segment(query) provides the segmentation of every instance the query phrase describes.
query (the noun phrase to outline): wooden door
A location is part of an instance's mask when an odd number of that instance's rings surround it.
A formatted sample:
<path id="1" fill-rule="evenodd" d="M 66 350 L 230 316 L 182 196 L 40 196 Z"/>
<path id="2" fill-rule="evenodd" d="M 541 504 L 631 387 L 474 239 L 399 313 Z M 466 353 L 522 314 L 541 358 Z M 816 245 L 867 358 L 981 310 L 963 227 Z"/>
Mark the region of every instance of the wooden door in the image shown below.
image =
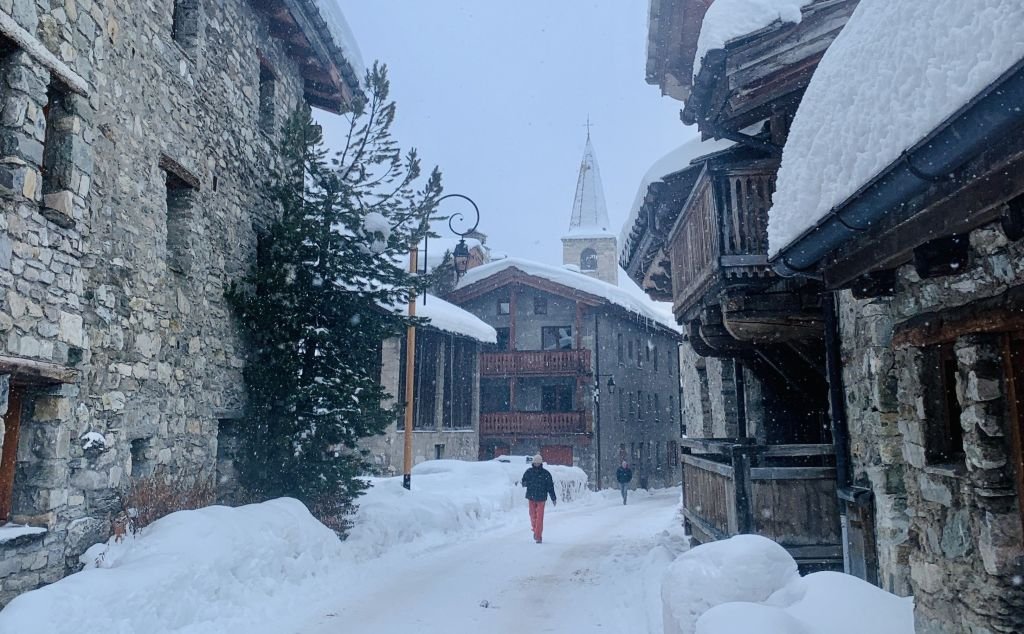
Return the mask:
<path id="1" fill-rule="evenodd" d="M 22 392 L 19 388 L 11 386 L 9 396 L 7 413 L 3 416 L 4 426 L 4 434 L 0 451 L 0 524 L 7 522 L 11 513 L 17 451 L 21 420 L 22 400 Z"/>
<path id="2" fill-rule="evenodd" d="M 573 466 L 573 447 L 566 445 L 549 445 L 541 448 L 540 452 L 543 458 L 545 463 L 549 464 L 569 466 Z"/>

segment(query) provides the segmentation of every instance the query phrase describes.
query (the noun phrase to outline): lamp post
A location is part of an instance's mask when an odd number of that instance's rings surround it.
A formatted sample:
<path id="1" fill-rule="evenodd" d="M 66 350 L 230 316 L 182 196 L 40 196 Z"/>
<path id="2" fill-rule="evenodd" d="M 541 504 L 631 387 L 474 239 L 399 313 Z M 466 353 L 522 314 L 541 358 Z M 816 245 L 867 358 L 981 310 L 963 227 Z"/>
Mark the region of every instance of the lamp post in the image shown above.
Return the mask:
<path id="1" fill-rule="evenodd" d="M 415 385 L 415 372 L 416 328 L 411 323 L 407 329 L 406 344 L 405 393 L 403 465 L 403 487 L 411 490 L 411 472 L 412 468 Z M 459 198 L 471 203 L 475 216 L 475 220 L 471 228 L 463 232 L 456 230 L 453 223 L 456 220 L 462 220 L 466 217 L 459 211 L 448 218 L 449 229 L 456 235 L 460 236 L 460 240 L 453 253 L 457 281 L 467 271 L 469 259 L 469 250 L 464 237 L 476 230 L 480 220 L 479 208 L 473 200 L 463 194 L 447 194 L 437 199 L 435 207 L 445 200 L 451 198 Z M 418 244 L 414 242 L 411 246 L 409 260 L 409 272 L 413 274 L 419 273 Z M 408 314 L 411 318 L 416 316 L 416 306 L 417 298 L 415 291 L 411 291 L 409 297 Z"/>

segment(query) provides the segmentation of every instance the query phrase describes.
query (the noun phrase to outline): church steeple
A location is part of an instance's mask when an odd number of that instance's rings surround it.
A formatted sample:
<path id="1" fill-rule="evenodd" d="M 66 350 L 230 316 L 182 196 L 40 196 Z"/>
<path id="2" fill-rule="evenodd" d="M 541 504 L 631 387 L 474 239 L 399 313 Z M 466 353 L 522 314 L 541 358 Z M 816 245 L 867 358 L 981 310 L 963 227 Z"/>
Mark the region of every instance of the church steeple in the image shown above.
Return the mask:
<path id="1" fill-rule="evenodd" d="M 590 124 L 588 118 L 586 143 L 580 167 L 568 233 L 562 236 L 564 264 L 578 266 L 582 272 L 617 286 L 618 274 L 617 251 L 617 236 L 611 230 L 598 164 L 590 136 Z"/>

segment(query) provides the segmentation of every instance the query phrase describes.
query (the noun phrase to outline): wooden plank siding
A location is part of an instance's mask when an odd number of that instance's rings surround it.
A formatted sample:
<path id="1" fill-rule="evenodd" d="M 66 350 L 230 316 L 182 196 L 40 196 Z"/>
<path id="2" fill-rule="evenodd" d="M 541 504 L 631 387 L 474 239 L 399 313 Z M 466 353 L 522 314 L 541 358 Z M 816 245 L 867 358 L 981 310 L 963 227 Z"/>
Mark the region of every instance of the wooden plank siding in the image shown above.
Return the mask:
<path id="1" fill-rule="evenodd" d="M 732 501 L 735 497 L 735 489 L 730 466 L 684 454 L 683 459 L 683 475 L 685 484 L 684 495 L 684 504 L 687 509 L 717 531 L 725 535 L 736 534 L 736 514 Z"/>
<path id="2" fill-rule="evenodd" d="M 767 537 L 787 547 L 792 546 L 841 545 L 840 527 L 836 495 L 834 469 L 823 470 L 816 478 L 786 478 L 784 473 L 779 473 L 771 478 L 759 478 L 753 468 L 750 482 L 752 527 L 754 533 Z M 780 468 L 772 471 L 784 472 L 791 469 Z"/>
<path id="3" fill-rule="evenodd" d="M 591 373 L 591 351 L 587 349 L 573 349 L 575 350 L 497 352 L 481 354 L 481 374 L 485 377 L 523 375 L 583 375 Z"/>

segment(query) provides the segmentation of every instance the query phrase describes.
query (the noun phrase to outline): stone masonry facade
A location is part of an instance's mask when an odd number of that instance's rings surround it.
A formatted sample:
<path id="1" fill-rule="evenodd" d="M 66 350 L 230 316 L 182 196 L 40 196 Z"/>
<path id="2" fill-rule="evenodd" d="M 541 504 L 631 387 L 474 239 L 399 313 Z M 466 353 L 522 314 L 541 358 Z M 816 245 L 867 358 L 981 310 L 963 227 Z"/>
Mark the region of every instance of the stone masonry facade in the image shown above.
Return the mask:
<path id="1" fill-rule="evenodd" d="M 238 418 L 244 405 L 244 350 L 223 295 L 228 284 L 245 274 L 254 257 L 256 228 L 269 217 L 253 217 L 255 210 L 272 210 L 259 193 L 278 160 L 273 138 L 287 114 L 303 102 L 303 82 L 297 64 L 269 33 L 267 19 L 246 1 L 177 3 L 157 0 L 0 0 L 0 9 L 59 62 L 86 82 L 85 95 L 75 91 L 25 48 L 0 37 L 0 353 L 6 360 L 69 370 L 62 379 L 28 380 L 18 371 L 0 377 L 0 406 L 16 394 L 23 400 L 11 520 L 48 529 L 42 534 L 0 542 L 0 606 L 21 592 L 55 580 L 79 568 L 79 555 L 90 545 L 108 538 L 119 491 L 130 478 L 166 468 L 214 479 L 219 423 Z M 273 101 L 261 103 L 261 66 L 274 68 Z"/>
<path id="2" fill-rule="evenodd" d="M 1024 632 L 1024 539 L 1011 459 L 1008 394 L 1001 334 L 963 334 L 947 343 L 962 437 L 962 450 L 953 459 L 937 460 L 929 454 L 929 445 L 938 416 L 935 394 L 941 383 L 942 366 L 937 364 L 934 347 L 893 346 L 893 335 L 908 318 L 938 313 L 981 299 L 995 297 L 1024 282 L 1024 243 L 1009 241 L 997 226 L 989 225 L 971 232 L 969 264 L 958 274 L 921 280 L 910 265 L 900 268 L 894 297 L 859 301 L 847 293 L 840 295 L 844 372 L 855 482 L 874 491 L 880 585 L 900 595 L 914 594 L 917 631 L 944 633 Z"/>

